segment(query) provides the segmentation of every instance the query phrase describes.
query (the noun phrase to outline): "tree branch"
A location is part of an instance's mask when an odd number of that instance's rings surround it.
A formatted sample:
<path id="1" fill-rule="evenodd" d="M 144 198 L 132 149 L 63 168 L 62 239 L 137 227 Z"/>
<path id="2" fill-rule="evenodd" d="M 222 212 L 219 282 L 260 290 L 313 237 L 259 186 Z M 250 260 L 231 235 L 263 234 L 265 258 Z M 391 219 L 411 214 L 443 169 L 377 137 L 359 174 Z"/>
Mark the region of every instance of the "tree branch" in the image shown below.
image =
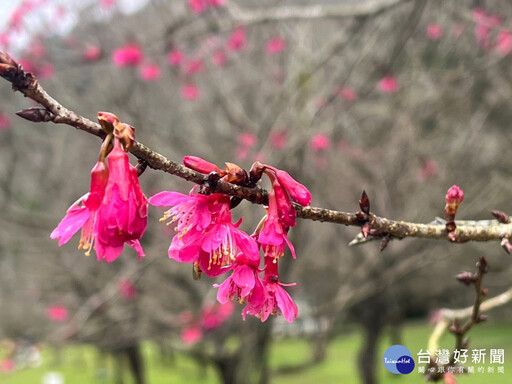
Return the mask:
<path id="1" fill-rule="evenodd" d="M 502 223 L 495 220 L 470 222 L 457 222 L 456 235 L 449 238 L 444 224 L 436 222 L 429 224 L 424 224 L 392 220 L 369 213 L 360 212 L 350 213 L 315 207 L 303 207 L 299 205 L 295 205 L 297 216 L 304 219 L 362 227 L 368 230 L 367 237 L 380 239 L 385 237 L 399 239 L 410 237 L 436 239 L 443 239 L 453 242 L 482 241 L 490 241 L 506 239 L 512 235 L 512 223 Z M 0 51 L 0 75 L 12 83 L 13 90 L 21 92 L 25 96 L 39 103 L 47 111 L 42 111 L 38 108 L 21 111 L 17 114 L 31 121 L 50 121 L 57 124 L 65 124 L 102 138 L 106 137 L 100 125 L 64 107 L 47 93 L 32 74 L 27 72 L 6 53 Z M 168 173 L 197 184 L 202 184 L 206 182 L 208 177 L 171 160 L 156 152 L 139 142 L 135 142 L 130 151 L 138 158 L 146 163 L 150 168 Z M 216 193 L 220 193 L 244 199 L 256 204 L 268 204 L 268 192 L 260 187 L 246 187 L 225 182 L 219 181 L 211 190 Z"/>

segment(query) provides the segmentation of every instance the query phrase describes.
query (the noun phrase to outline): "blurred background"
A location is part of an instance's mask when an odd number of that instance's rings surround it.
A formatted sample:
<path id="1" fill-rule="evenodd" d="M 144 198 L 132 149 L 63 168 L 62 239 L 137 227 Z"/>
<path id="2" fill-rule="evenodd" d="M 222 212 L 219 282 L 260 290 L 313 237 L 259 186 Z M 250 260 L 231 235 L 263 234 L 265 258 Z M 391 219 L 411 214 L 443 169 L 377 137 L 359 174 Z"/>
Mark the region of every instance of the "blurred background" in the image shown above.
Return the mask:
<path id="1" fill-rule="evenodd" d="M 373 213 L 393 219 L 427 223 L 444 214 L 444 193 L 454 183 L 464 190 L 465 200 L 458 212 L 458 219 L 491 219 L 491 208 L 511 213 L 512 165 L 510 125 L 512 118 L 512 7 L 508 0 L 319 0 L 80 0 L 1 0 L 0 46 L 36 75 L 45 89 L 65 106 L 95 121 L 97 111 L 109 111 L 136 128 L 137 140 L 177 162 L 185 155 L 200 156 L 221 166 L 227 160 L 248 169 L 256 159 L 286 170 L 311 190 L 314 206 L 354 212 L 363 189 L 369 194 Z M 298 257 L 282 259 L 281 281 L 298 283 L 288 289 L 299 305 L 299 318 L 290 325 L 281 319 L 240 319 L 241 305 L 218 305 L 212 279 L 193 280 L 190 266 L 168 260 L 167 249 L 174 231 L 158 222 L 163 210 L 150 207 L 149 227 L 142 241 L 147 256 L 141 263 L 130 249 L 112 264 L 100 263 L 76 249 L 77 238 L 60 248 L 48 237 L 72 203 L 89 190 L 89 172 L 95 163 L 101 142 L 95 137 L 63 125 L 28 123 L 14 113 L 34 105 L 2 80 L 0 92 L 0 383 L 116 383 L 326 383 L 421 383 L 426 380 L 418 371 L 400 377 L 384 370 L 382 352 L 394 344 L 406 345 L 414 356 L 426 348 L 437 309 L 469 307 L 474 299 L 473 291 L 454 280 L 456 273 L 473 270 L 479 256 L 486 255 L 491 269 L 484 281 L 491 297 L 509 288 L 512 280 L 511 258 L 495 243 L 449 245 L 446 241 L 393 240 L 381 254 L 378 241 L 350 248 L 347 244 L 358 232 L 358 228 L 301 220 L 290 232 Z M 471 348 L 505 348 L 505 373 L 476 373 L 458 377 L 459 383 L 509 383 L 512 366 L 512 311 L 505 307 L 490 313 L 491 319 L 471 333 Z M 139 179 L 148 197 L 163 189 L 188 193 L 192 185 L 170 175 L 148 169 Z M 244 201 L 233 214 L 244 219 L 242 229 L 251 232 L 265 211 Z M 454 338 L 446 334 L 442 346 L 453 351 Z"/>

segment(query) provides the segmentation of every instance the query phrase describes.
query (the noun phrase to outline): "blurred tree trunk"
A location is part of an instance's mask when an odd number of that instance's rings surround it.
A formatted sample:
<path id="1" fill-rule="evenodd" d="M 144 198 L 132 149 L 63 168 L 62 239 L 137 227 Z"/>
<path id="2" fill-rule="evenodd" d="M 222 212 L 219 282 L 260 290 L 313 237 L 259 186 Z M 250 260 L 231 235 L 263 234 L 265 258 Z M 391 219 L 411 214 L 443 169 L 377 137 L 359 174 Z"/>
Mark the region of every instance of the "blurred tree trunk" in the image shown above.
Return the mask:
<path id="1" fill-rule="evenodd" d="M 233 354 L 216 357 L 213 358 L 213 362 L 219 371 L 223 384 L 266 384 L 269 382 L 268 373 L 268 353 L 270 344 L 271 318 L 264 323 L 260 323 L 258 319 L 247 319 L 243 327 L 240 346 Z"/>
<path id="2" fill-rule="evenodd" d="M 359 362 L 359 371 L 361 374 L 361 381 L 365 384 L 377 384 L 376 369 L 376 360 L 378 341 L 385 323 L 386 313 L 384 295 L 378 294 L 363 304 L 360 314 L 360 321 L 363 328 L 364 340 L 359 355 L 358 364 Z"/>
<path id="3" fill-rule="evenodd" d="M 144 367 L 142 355 L 140 349 L 140 345 L 141 344 L 137 343 L 133 345 L 128 347 L 124 351 L 128 359 L 130 369 L 132 373 L 134 380 L 134 384 L 145 384 L 144 373 Z"/>

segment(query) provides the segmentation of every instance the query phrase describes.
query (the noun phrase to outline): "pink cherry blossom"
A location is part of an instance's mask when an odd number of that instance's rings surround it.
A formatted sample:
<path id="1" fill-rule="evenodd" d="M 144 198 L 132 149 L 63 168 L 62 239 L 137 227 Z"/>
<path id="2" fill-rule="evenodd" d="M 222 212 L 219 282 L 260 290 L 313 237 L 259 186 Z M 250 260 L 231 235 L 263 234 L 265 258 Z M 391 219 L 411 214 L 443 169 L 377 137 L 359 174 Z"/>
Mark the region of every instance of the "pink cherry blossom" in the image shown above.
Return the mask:
<path id="1" fill-rule="evenodd" d="M 475 27 L 474 32 L 476 40 L 479 46 L 483 48 L 488 48 L 490 45 L 490 34 L 491 30 L 489 26 L 484 24 L 477 24 Z"/>
<path id="2" fill-rule="evenodd" d="M 86 255 L 90 255 L 90 252 L 95 242 L 97 234 L 96 224 L 99 209 L 105 194 L 105 189 L 108 181 L 109 173 L 107 165 L 103 161 L 98 161 L 91 172 L 91 182 L 90 191 L 71 206 L 68 210 L 66 215 L 61 221 L 51 234 L 50 238 L 59 240 L 58 246 L 61 246 L 69 241 L 74 234 L 82 227 L 82 231 L 79 248 L 86 250 Z"/>
<path id="3" fill-rule="evenodd" d="M 57 322 L 64 322 L 68 319 L 69 315 L 69 313 L 67 309 L 61 306 L 55 305 L 47 307 L 47 317 L 51 320 Z"/>
<path id="4" fill-rule="evenodd" d="M 5 114 L 1 112 L 0 113 L 0 131 L 6 131 L 10 129 L 11 123 L 11 122 L 8 116 Z"/>
<path id="5" fill-rule="evenodd" d="M 220 303 L 225 304 L 229 303 L 233 300 L 243 303 L 247 301 L 251 296 L 255 287 L 259 287 L 262 286 L 262 282 L 259 276 L 257 266 L 243 263 L 236 263 L 233 268 L 233 273 L 220 285 L 214 283 L 214 287 L 219 289 L 217 295 L 217 299 Z"/>
<path id="6" fill-rule="evenodd" d="M 172 49 L 167 55 L 167 63 L 171 66 L 179 66 L 183 62 L 185 57 L 182 51 L 178 49 Z"/>
<path id="7" fill-rule="evenodd" d="M 266 48 L 265 50 L 267 55 L 274 55 L 284 50 L 286 46 L 286 41 L 281 37 L 277 36 L 272 38 L 266 43 Z"/>
<path id="8" fill-rule="evenodd" d="M 438 172 L 438 162 L 432 159 L 429 159 L 423 163 L 420 169 L 420 180 L 425 181 L 427 181 L 433 178 Z"/>
<path id="9" fill-rule="evenodd" d="M 456 185 L 453 185 L 453 186 L 449 188 L 445 197 L 446 202 L 447 204 L 458 205 L 462 202 L 464 198 L 464 194 L 462 189 Z"/>
<path id="10" fill-rule="evenodd" d="M 112 56 L 112 59 L 115 65 L 120 68 L 124 67 L 135 66 L 139 65 L 143 59 L 143 53 L 139 45 L 135 43 L 129 43 L 122 46 L 115 50 Z"/>
<path id="11" fill-rule="evenodd" d="M 226 43 L 228 48 L 232 51 L 239 51 L 246 47 L 246 32 L 244 27 L 238 27 L 233 30 Z"/>
<path id="12" fill-rule="evenodd" d="M 501 30 L 498 35 L 498 40 L 496 46 L 496 51 L 500 54 L 505 55 L 509 54 L 512 50 L 512 32 L 508 30 Z"/>
<path id="13" fill-rule="evenodd" d="M 4 359 L 0 361 L 0 371 L 6 373 L 13 371 L 15 367 L 14 361 L 11 359 Z"/>
<path id="14" fill-rule="evenodd" d="M 190 75 L 198 73 L 203 69 L 203 61 L 199 59 L 195 59 L 187 62 L 184 69 L 184 73 L 187 75 Z"/>
<path id="15" fill-rule="evenodd" d="M 127 300 L 131 300 L 135 299 L 137 295 L 137 291 L 136 288 L 129 279 L 125 278 L 121 278 L 118 282 L 118 285 L 119 291 L 122 297 Z"/>
<path id="16" fill-rule="evenodd" d="M 426 30 L 426 34 L 428 38 L 435 41 L 440 39 L 443 35 L 443 29 L 441 25 L 436 23 L 430 23 L 429 25 L 428 23 Z"/>
<path id="17" fill-rule="evenodd" d="M 102 54 L 100 47 L 95 45 L 88 45 L 84 51 L 83 52 L 82 56 L 84 60 L 90 62 L 94 62 L 101 58 L 101 52 Z"/>
<path id="18" fill-rule="evenodd" d="M 315 151 L 325 151 L 330 148 L 331 144 L 331 140 L 330 139 L 327 135 L 323 134 L 316 134 L 311 138 L 310 143 L 311 148 Z"/>
<path id="19" fill-rule="evenodd" d="M 103 9 L 108 10 L 115 6 L 117 1 L 118 0 L 100 0 L 100 7 Z"/>
<path id="20" fill-rule="evenodd" d="M 52 63 L 44 63 L 44 64 L 40 66 L 36 73 L 37 73 L 38 77 L 42 79 L 46 78 L 50 78 L 54 76 L 55 72 L 55 71 L 54 67 Z"/>
<path id="21" fill-rule="evenodd" d="M 199 88 L 194 84 L 192 83 L 187 83 L 182 85 L 181 90 L 181 95 L 182 99 L 187 100 L 195 100 L 199 98 L 200 94 Z"/>
<path id="22" fill-rule="evenodd" d="M 243 146 L 246 147 L 251 148 L 255 146 L 257 142 L 257 140 L 256 136 L 252 133 L 248 132 L 243 132 L 245 133 L 241 133 L 238 137 L 238 143 Z"/>
<path id="23" fill-rule="evenodd" d="M 207 2 L 210 6 L 215 7 L 225 6 L 224 5 L 226 0 L 207 0 Z"/>
<path id="24" fill-rule="evenodd" d="M 391 76 L 386 76 L 380 79 L 378 83 L 378 87 L 381 92 L 389 94 L 395 93 L 399 90 L 400 86 L 400 85 L 396 77 L 389 75 Z"/>
<path id="25" fill-rule="evenodd" d="M 200 318 L 200 323 L 202 328 L 208 331 L 218 328 L 230 318 L 234 310 L 234 306 L 232 302 L 228 302 L 223 304 L 215 302 L 206 304 L 201 311 Z"/>
<path id="26" fill-rule="evenodd" d="M 353 88 L 349 86 L 345 86 L 340 88 L 339 88 L 336 94 L 338 97 L 346 101 L 350 102 L 354 101 L 357 97 L 356 91 Z"/>
<path id="27" fill-rule="evenodd" d="M 222 67 L 226 65 L 226 55 L 223 50 L 218 50 L 214 52 L 212 56 L 212 62 L 216 65 L 220 67 Z"/>
<path id="28" fill-rule="evenodd" d="M 98 212 L 97 223 L 97 239 L 95 248 L 98 260 L 105 259 L 106 262 L 112 262 L 122 253 L 125 242 L 136 250 L 139 255 L 139 259 L 145 256 L 139 241 L 147 227 L 147 212 L 148 202 L 140 187 L 137 174 L 137 169 L 129 163 L 128 155 L 121 147 L 120 141 L 115 137 L 114 147 L 108 156 L 109 168 L 109 175 L 108 182 L 105 188 L 105 194 Z"/>
<path id="29" fill-rule="evenodd" d="M 257 237 L 257 241 L 262 247 L 264 251 L 265 257 L 271 257 L 276 260 L 283 256 L 287 245 L 292 254 L 293 258 L 296 258 L 294 247 L 288 239 L 287 234 L 288 228 L 283 223 L 280 217 L 276 199 L 275 182 L 273 187 L 269 194 L 269 202 L 267 214 L 267 217 Z"/>
<path id="30" fill-rule="evenodd" d="M 196 326 L 192 326 L 185 328 L 181 333 L 181 339 L 184 344 L 188 345 L 192 345 L 197 343 L 203 339 L 203 334 L 200 328 Z"/>
<path id="31" fill-rule="evenodd" d="M 270 135 L 270 145 L 275 149 L 282 149 L 286 147 L 288 139 L 285 131 L 280 131 L 278 132 L 272 132 Z"/>
<path id="32" fill-rule="evenodd" d="M 157 64 L 153 63 L 146 63 L 140 68 L 139 73 L 140 78 L 144 81 L 149 82 L 158 80 L 161 76 L 161 70 L 159 66 Z"/>
<path id="33" fill-rule="evenodd" d="M 277 269 L 277 265 L 272 258 L 265 258 L 265 277 L 263 281 L 263 295 L 259 294 L 257 289 L 253 289 L 256 293 L 252 294 L 260 299 L 254 301 L 248 300 L 248 303 L 241 314 L 245 320 L 247 314 L 256 316 L 263 322 L 267 320 L 269 316 L 282 314 L 284 319 L 290 323 L 298 317 L 298 309 L 292 298 L 283 287 L 284 285 L 279 280 Z"/>

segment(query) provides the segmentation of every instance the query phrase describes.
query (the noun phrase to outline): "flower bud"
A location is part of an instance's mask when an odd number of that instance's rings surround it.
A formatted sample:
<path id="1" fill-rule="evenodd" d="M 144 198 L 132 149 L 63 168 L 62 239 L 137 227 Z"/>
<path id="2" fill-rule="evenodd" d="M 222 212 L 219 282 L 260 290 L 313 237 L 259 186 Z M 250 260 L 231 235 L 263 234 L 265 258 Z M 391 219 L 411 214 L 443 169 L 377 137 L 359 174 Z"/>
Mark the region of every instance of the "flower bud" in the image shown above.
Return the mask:
<path id="1" fill-rule="evenodd" d="M 446 203 L 445 210 L 446 217 L 455 216 L 458 207 L 462 202 L 464 198 L 464 193 L 458 186 L 454 185 L 447 191 L 445 198 Z"/>
<path id="2" fill-rule="evenodd" d="M 209 174 L 212 172 L 216 172 L 224 176 L 227 172 L 222 171 L 218 166 L 203 159 L 199 157 L 193 156 L 184 156 L 183 161 L 184 165 L 187 167 L 203 174 Z"/>

